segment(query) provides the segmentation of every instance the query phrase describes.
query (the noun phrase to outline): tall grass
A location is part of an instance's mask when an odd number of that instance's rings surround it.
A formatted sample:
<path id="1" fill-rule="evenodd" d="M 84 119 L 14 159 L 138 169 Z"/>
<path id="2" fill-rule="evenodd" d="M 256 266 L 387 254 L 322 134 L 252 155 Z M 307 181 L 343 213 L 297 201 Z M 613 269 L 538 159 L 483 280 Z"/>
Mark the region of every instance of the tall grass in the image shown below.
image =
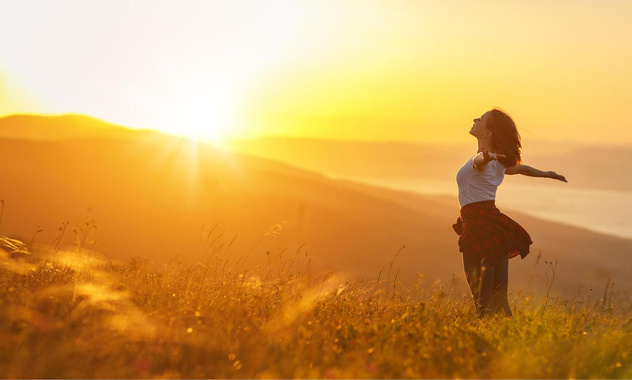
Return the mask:
<path id="1" fill-rule="evenodd" d="M 175 260 L 164 266 L 141 260 L 118 262 L 106 260 L 84 246 L 67 252 L 55 244 L 23 257 L 0 257 L 0 375 L 11 378 L 349 378 L 632 378 L 632 314 L 627 303 L 616 299 L 611 288 L 604 297 L 594 301 L 589 295 L 570 301 L 521 295 L 512 297 L 514 319 L 496 318 L 477 320 L 468 294 L 458 290 L 458 275 L 446 283 L 424 284 L 422 279 L 410 287 L 377 281 L 352 281 L 339 273 L 314 274 L 309 272 L 309 259 L 298 254 L 292 261 L 271 258 L 267 267 L 247 269 L 228 265 L 220 250 L 210 248 L 206 262 L 191 264 Z"/>

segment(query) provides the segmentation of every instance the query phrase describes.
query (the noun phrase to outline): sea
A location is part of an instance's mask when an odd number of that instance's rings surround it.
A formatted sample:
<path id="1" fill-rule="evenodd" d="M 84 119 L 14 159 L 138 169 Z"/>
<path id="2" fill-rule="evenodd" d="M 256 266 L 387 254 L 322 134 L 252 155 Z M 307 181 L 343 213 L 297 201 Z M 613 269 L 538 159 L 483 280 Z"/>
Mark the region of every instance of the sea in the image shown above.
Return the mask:
<path id="1" fill-rule="evenodd" d="M 628 239 L 632 239 L 632 192 L 622 191 L 601 190 L 566 186 L 560 182 L 558 186 L 540 185 L 536 184 L 530 185 L 512 183 L 506 179 L 498 189 L 496 203 L 500 211 L 515 210 L 542 219 L 579 227 L 592 231 Z M 458 208 L 458 189 L 455 181 L 428 180 L 400 178 L 394 179 L 390 178 L 350 177 L 338 177 L 339 178 L 397 190 L 402 190 L 431 195 L 449 195 L 455 197 L 455 202 Z"/>

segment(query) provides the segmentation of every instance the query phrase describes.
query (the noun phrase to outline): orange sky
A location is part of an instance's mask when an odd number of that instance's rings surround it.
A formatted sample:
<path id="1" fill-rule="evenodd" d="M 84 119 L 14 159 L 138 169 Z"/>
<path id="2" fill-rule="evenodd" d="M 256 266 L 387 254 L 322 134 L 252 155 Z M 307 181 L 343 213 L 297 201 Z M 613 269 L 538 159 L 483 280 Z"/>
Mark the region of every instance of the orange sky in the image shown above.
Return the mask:
<path id="1" fill-rule="evenodd" d="M 252 137 L 269 134 L 351 139 L 428 141 L 445 143 L 469 141 L 470 120 L 495 105 L 509 112 L 522 129 L 523 139 L 566 140 L 632 145 L 632 30 L 629 26 L 632 1 L 427 1 L 253 1 L 249 2 L 171 1 L 66 1 L 0 0 L 0 115 L 19 113 L 84 113 L 120 124 L 197 135 L 205 138 Z"/>

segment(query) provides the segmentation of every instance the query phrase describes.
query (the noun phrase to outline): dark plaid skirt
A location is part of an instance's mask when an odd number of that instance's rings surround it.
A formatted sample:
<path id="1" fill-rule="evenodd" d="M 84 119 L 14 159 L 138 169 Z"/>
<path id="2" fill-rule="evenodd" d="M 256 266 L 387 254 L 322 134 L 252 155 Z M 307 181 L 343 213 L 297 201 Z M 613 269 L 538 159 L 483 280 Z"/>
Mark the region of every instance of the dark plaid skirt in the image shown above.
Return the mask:
<path id="1" fill-rule="evenodd" d="M 460 252 L 470 255 L 474 255 L 492 261 L 504 258 L 512 258 L 519 255 L 523 258 L 527 256 L 532 241 L 526 230 L 516 222 L 499 211 L 493 200 L 487 201 L 475 202 L 464 206 L 460 211 L 460 216 L 452 227 L 459 236 L 458 243 Z"/>

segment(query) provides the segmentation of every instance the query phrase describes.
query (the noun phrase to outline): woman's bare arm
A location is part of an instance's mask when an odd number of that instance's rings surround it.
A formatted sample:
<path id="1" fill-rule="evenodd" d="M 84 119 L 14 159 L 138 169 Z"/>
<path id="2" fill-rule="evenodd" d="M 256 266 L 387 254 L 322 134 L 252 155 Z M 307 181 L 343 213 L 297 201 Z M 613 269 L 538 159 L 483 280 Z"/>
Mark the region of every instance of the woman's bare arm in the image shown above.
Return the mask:
<path id="1" fill-rule="evenodd" d="M 564 176 L 560 175 L 553 171 L 542 171 L 533 167 L 526 165 L 520 164 L 516 165 L 506 169 L 505 174 L 513 175 L 514 174 L 521 174 L 526 176 L 537 177 L 541 177 L 554 179 L 562 181 L 567 182 Z"/>

